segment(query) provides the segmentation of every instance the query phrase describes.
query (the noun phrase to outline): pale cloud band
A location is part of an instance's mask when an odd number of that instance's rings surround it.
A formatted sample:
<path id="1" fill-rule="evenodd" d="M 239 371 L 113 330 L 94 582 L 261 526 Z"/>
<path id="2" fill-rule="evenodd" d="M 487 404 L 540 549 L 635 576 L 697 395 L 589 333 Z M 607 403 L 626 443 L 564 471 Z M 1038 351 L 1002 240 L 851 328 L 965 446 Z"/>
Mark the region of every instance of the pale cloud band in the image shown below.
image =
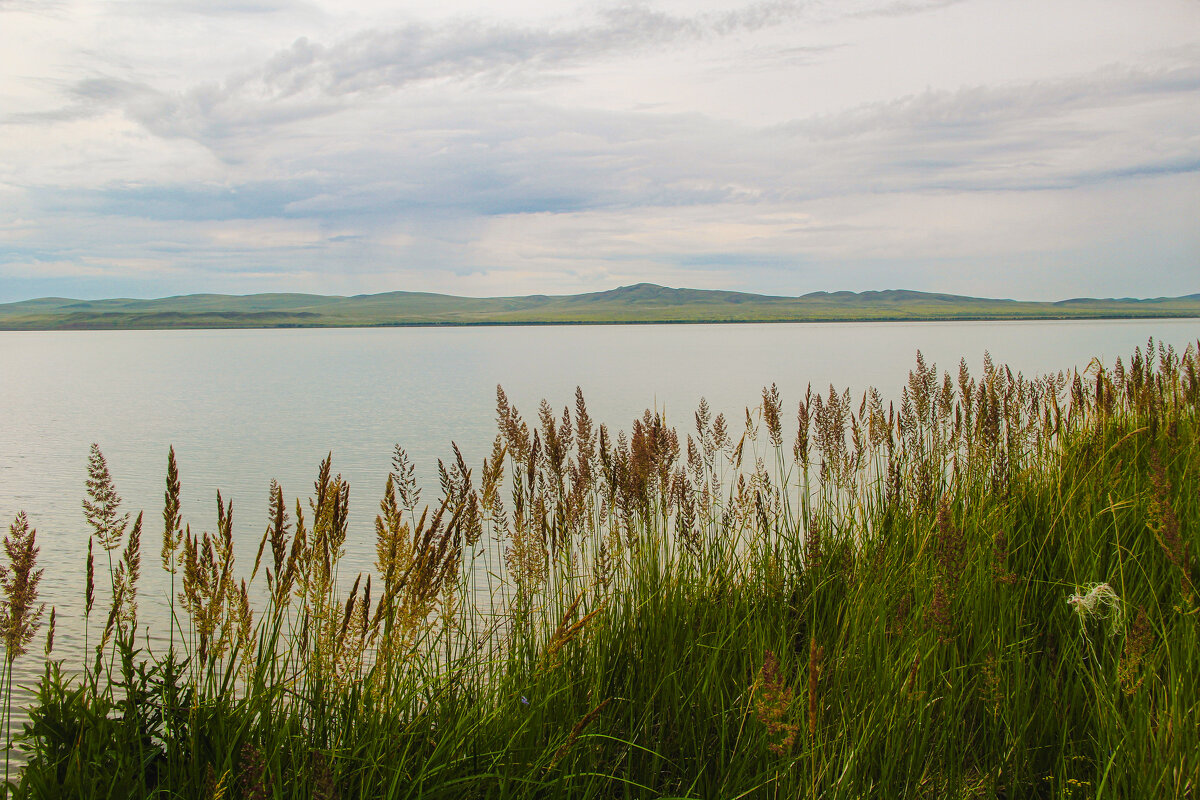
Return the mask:
<path id="1" fill-rule="evenodd" d="M 479 295 L 593 290 L 636 281 L 793 294 L 822 289 L 911 288 L 1039 299 L 1073 296 L 1186 294 L 1200 289 L 1200 3 L 1162 0 L 1141 4 L 968 2 L 820 2 L 580 4 L 552 19 L 519 7 L 506 19 L 446 3 L 397 18 L 386 6 L 339 13 L 310 4 L 0 3 L 0 23 L 20 40 L 0 66 L 0 301 L 48 294 L 86 296 L 297 290 L 336 293 L 414 289 Z"/>

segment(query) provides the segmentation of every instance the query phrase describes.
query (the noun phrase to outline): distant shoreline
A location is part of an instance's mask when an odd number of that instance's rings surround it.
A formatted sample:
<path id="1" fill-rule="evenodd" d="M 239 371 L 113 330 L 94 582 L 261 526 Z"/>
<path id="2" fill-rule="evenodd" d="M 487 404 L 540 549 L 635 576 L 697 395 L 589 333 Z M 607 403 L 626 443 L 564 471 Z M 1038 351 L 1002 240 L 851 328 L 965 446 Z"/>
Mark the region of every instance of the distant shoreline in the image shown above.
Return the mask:
<path id="1" fill-rule="evenodd" d="M 226 295 L 191 295 L 154 299 L 116 299 L 85 301 L 53 297 L 0 305 L 0 330 L 139 330 L 518 326 L 879 322 L 966 322 L 1173 319 L 1200 319 L 1200 294 L 1172 298 L 1116 299 L 1079 298 L 1055 302 L 1018 301 L 899 290 L 860 292 L 817 292 L 794 298 L 712 290 L 676 289 L 649 284 L 638 284 L 608 291 L 575 295 L 474 298 L 414 292 L 396 292 L 348 297 L 292 294 Z"/>
<path id="2" fill-rule="evenodd" d="M 453 322 L 431 321 L 364 323 L 297 323 L 229 325 L 204 324 L 146 325 L 109 325 L 99 324 L 77 325 L 21 326 L 0 323 L 0 332 L 151 331 L 186 330 L 263 330 L 433 328 L 632 326 L 667 325 L 766 325 L 873 323 L 1017 322 L 1045 322 L 1138 321 L 1200 319 L 1200 313 L 1171 313 L 1167 314 L 1146 314 L 1075 316 L 1045 316 L 893 317 L 841 317 L 790 319 L 588 320 L 473 321 Z"/>

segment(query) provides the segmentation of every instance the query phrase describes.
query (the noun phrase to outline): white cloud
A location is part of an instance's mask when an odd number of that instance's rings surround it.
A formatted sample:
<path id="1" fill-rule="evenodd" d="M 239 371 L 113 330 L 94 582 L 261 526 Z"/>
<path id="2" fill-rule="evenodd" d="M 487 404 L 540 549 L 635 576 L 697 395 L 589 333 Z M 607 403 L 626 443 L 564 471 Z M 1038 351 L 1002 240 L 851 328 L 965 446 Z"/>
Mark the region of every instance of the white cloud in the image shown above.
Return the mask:
<path id="1" fill-rule="evenodd" d="M 998 263 L 1046 279 L 1022 281 L 1021 290 L 1048 297 L 1094 293 L 1190 293 L 1200 252 L 1188 209 L 1200 208 L 1200 4 L 1157 0 L 1140 9 L 1113 0 L 918 2 L 663 2 L 613 5 L 580 2 L 550 18 L 532 4 L 502 18 L 498 7 L 468 3 L 338 8 L 273 0 L 186 4 L 79 3 L 44 9 L 0 3 L 0 22 L 16 32 L 16 51 L 0 58 L 0 198 L 20 223 L 0 223 L 0 265 L 11 265 L 0 300 L 42 294 L 281 289 L 372 291 L 403 287 L 477 294 L 597 289 L 632 280 L 790 292 L 889 285 L 1010 295 Z"/>

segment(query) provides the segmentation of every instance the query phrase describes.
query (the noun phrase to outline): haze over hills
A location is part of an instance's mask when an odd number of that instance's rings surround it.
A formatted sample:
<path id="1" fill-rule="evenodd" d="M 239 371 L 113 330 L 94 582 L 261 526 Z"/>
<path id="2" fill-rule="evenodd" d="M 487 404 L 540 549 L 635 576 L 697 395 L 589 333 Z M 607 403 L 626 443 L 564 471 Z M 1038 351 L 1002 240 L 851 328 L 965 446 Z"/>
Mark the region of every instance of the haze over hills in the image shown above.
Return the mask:
<path id="1" fill-rule="evenodd" d="M 152 299 L 81 300 L 49 297 L 0 305 L 0 330 L 322 327 L 437 325 L 840 321 L 1200 317 L 1200 293 L 1179 297 L 1150 298 L 1076 298 L 1055 302 L 1015 301 L 903 290 L 816 292 L 797 297 L 776 296 L 730 291 L 669 288 L 646 282 L 605 291 L 571 295 L 476 298 L 403 291 L 345 297 L 287 293 L 243 295 L 199 294 Z"/>

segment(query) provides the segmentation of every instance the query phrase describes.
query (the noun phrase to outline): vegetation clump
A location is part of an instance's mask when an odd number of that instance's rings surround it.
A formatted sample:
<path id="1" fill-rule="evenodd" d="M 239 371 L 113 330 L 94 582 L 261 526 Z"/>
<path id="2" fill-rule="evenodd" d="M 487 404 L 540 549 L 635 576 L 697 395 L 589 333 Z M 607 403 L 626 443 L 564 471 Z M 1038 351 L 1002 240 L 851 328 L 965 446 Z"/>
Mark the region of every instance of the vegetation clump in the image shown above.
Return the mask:
<path id="1" fill-rule="evenodd" d="M 180 478 L 173 452 L 168 457 L 161 564 L 172 575 L 173 627 L 167 653 L 141 648 L 135 619 L 142 516 L 129 523 L 98 447 L 89 461 L 87 516 L 108 559 L 110 609 L 82 664 L 49 660 L 21 739 L 26 765 L 7 790 L 21 797 L 276 798 L 1192 797 L 1200 792 L 1200 612 L 1195 554 L 1200 530 L 1200 353 L 1192 346 L 1181 354 L 1152 341 L 1125 364 L 1030 379 L 986 360 L 982 375 L 940 373 L 920 356 L 898 403 L 885 406 L 879 392 L 806 394 L 792 417 L 773 386 L 737 429 L 702 402 L 686 432 L 649 410 L 624 433 L 592 421 L 581 393 L 560 415 L 546 402 L 528 422 L 498 389 L 498 436 L 477 471 L 458 452 L 439 468 L 440 495 L 423 507 L 407 454 L 398 446 L 376 518 L 376 564 L 370 575 L 344 574 L 350 485 L 323 460 L 308 501 L 288 506 L 281 486 L 269 488 L 269 523 L 249 571 L 233 562 L 233 508 L 218 495 L 218 531 L 194 533 L 179 515 Z M 8 673 L 38 627 L 34 537 L 22 515 L 5 542 L 14 570 L 3 584 Z M 85 602 L 91 617 L 97 572 L 89 543 Z"/>

